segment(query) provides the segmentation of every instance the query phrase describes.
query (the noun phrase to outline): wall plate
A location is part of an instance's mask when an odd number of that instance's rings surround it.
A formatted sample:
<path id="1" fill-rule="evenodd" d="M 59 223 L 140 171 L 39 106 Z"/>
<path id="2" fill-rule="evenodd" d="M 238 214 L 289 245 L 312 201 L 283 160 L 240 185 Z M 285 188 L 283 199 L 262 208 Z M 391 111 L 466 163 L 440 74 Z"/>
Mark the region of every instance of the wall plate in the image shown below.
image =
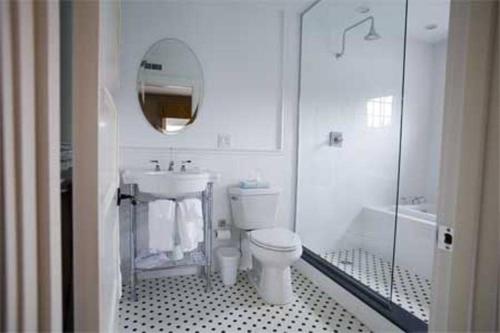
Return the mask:
<path id="1" fill-rule="evenodd" d="M 343 139 L 343 134 L 344 133 L 340 132 L 333 131 L 329 133 L 329 146 L 336 147 L 342 147 L 343 142 L 344 138 Z"/>
<path id="2" fill-rule="evenodd" d="M 448 226 L 439 226 L 438 231 L 438 236 L 437 240 L 439 249 L 444 250 L 450 252 L 453 250 L 454 234 L 454 229 Z"/>

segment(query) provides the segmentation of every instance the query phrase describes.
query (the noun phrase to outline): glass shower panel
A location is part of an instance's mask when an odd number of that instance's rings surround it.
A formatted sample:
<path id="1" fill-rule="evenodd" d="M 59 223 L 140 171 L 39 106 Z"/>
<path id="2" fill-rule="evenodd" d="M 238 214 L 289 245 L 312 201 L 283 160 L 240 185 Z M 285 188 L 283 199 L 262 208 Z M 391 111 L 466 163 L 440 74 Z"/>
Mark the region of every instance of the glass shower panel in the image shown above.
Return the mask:
<path id="1" fill-rule="evenodd" d="M 296 227 L 305 247 L 321 257 L 327 264 L 335 267 L 385 298 L 390 298 L 392 278 L 398 190 L 405 38 L 406 0 L 376 1 L 324 0 L 318 2 L 303 15 L 302 24 L 299 120 L 299 142 Z"/>
<path id="2" fill-rule="evenodd" d="M 398 217 L 395 249 L 392 301 L 425 323 L 429 321 L 432 286 L 433 260 L 436 241 L 437 223 L 437 199 L 439 191 L 440 164 L 445 87 L 448 28 L 450 3 L 446 1 L 422 0 L 409 0 L 408 5 L 408 29 L 406 47 L 405 74 L 404 111 L 401 150 Z M 425 30 L 414 28 L 426 26 Z M 421 35 L 422 30 L 427 33 Z M 426 13 L 424 18 L 421 13 Z M 430 20 L 437 23 L 431 24 Z"/>

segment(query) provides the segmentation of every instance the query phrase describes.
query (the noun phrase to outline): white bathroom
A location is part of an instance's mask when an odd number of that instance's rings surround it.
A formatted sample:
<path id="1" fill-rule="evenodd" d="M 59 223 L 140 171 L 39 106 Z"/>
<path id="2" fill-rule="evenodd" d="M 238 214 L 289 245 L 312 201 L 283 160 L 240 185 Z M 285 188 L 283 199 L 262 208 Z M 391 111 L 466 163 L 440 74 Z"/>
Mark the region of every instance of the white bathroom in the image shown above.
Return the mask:
<path id="1" fill-rule="evenodd" d="M 500 1 L 494 0 L 25 0 L 0 2 L 0 296 L 0 332 L 166 332 L 170 333 L 409 332 L 500 332 L 499 134 L 500 130 Z"/>
<path id="2" fill-rule="evenodd" d="M 118 110 L 120 189 L 120 265 L 123 290 L 120 305 L 120 327 L 125 331 L 141 330 L 194 331 L 250 329 L 261 331 L 371 330 L 353 315 L 351 321 L 326 320 L 315 306 L 310 313 L 320 324 L 314 325 L 297 315 L 291 323 L 281 311 L 268 322 L 259 317 L 282 306 L 293 313 L 295 306 L 304 306 L 303 294 L 317 282 L 301 259 L 302 247 L 376 292 L 386 302 L 392 301 L 413 319 L 412 329 L 428 323 L 438 185 L 449 2 L 398 3 L 321 1 L 308 5 L 307 1 L 281 2 L 169 2 L 123 2 L 121 8 L 119 87 L 116 102 Z M 168 300 L 170 292 L 199 306 L 218 299 L 238 305 L 232 312 L 213 307 L 208 319 L 194 314 L 201 310 L 195 306 L 174 316 L 177 302 Z M 413 274 L 425 284 L 417 296 L 396 293 L 415 283 Z M 408 281 L 395 281 L 393 296 L 391 275 L 402 267 L 412 272 Z M 377 265 L 380 260 L 381 278 L 370 271 L 352 269 L 356 265 Z M 329 306 L 329 318 L 341 317 L 344 310 Z M 244 293 L 245 302 L 232 299 L 235 292 Z M 260 305 L 249 314 L 240 307 L 253 307 L 251 303 Z M 328 295 L 314 289 L 319 300 Z M 368 29 L 373 38 L 362 38 Z M 137 309 L 137 302 L 150 305 Z"/>
<path id="3" fill-rule="evenodd" d="M 328 329 L 333 323 L 310 324 L 303 318 L 284 318 L 297 313 L 294 308 L 303 301 L 311 282 L 290 267 L 300 258 L 302 247 L 299 236 L 293 232 L 295 185 L 299 28 L 299 15 L 308 2 L 277 3 L 263 2 L 123 2 L 121 10 L 120 90 L 117 98 L 121 179 L 120 232 L 121 274 L 124 288 L 120 308 L 120 327 L 125 331 L 149 329 L 171 331 L 231 331 L 252 329 L 256 331 Z M 157 125 L 147 109 L 147 99 L 168 85 L 173 87 L 190 86 L 189 118 L 177 129 L 174 123 Z M 182 326 L 175 328 L 171 305 L 168 292 L 175 293 L 193 303 L 213 302 L 223 308 L 214 307 L 207 317 L 198 316 L 200 308 L 194 307 L 176 319 Z M 162 174 L 171 171 L 181 179 L 199 176 L 204 184 L 193 193 L 185 192 L 186 182 L 178 181 L 181 192 L 165 192 L 167 185 L 161 181 Z M 132 310 L 145 299 L 156 304 L 154 309 Z M 255 256 L 264 251 L 265 266 L 257 273 Z M 153 300 L 149 296 L 160 284 L 166 288 Z M 367 330 L 365 324 L 353 319 L 353 328 Z M 236 305 L 236 309 L 225 309 L 220 300 Z M 269 311 L 277 312 L 272 320 L 262 320 Z M 342 316 L 342 311 L 331 308 L 331 316 Z M 250 229 L 261 242 L 250 240 Z M 297 281 L 305 281 L 304 287 L 297 291 Z M 234 299 L 234 292 L 242 293 L 240 301 Z M 156 72 L 152 68 L 156 63 L 163 67 Z M 214 319 L 224 314 L 225 321 Z M 288 311 L 278 311 L 283 304 Z"/>

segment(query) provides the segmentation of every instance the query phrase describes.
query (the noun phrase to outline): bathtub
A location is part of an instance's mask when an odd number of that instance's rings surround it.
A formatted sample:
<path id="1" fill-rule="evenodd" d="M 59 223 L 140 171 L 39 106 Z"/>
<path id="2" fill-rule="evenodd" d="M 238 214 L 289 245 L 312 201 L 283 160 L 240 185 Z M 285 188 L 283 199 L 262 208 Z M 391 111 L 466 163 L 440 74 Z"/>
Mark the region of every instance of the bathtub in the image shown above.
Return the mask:
<path id="1" fill-rule="evenodd" d="M 427 222 L 431 222 L 436 223 L 436 209 L 435 205 L 429 204 L 420 204 L 418 205 L 399 205 L 398 212 L 399 216 L 403 215 L 414 218 L 422 220 Z M 392 206 L 390 211 L 394 212 L 396 207 L 397 206 Z"/>
<path id="2" fill-rule="evenodd" d="M 351 231 L 349 239 L 358 244 L 350 244 L 365 249 L 382 257 L 388 261 L 392 261 L 393 250 L 395 249 L 395 264 L 403 268 L 408 269 L 428 279 L 431 279 L 436 235 L 436 215 L 432 213 L 432 206 L 418 205 L 401 205 L 398 212 L 396 241 L 394 245 L 395 215 L 395 206 L 375 207 L 363 207 L 359 215 L 354 222 L 355 226 Z"/>

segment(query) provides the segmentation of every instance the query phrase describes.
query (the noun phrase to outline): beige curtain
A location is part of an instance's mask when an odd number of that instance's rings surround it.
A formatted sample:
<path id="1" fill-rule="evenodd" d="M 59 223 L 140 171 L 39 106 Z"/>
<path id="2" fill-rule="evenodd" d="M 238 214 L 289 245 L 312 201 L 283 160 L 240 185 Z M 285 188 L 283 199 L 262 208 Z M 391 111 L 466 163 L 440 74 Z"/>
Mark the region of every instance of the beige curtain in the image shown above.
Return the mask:
<path id="1" fill-rule="evenodd" d="M 0 298 L 0 331 L 61 331 L 61 296 L 59 168 L 59 22 L 58 2 L 49 0 L 33 1 L 6 1 L 0 1 L 0 151 L 1 155 L 0 168 L 0 224 L 0 270 L 1 275 Z"/>

